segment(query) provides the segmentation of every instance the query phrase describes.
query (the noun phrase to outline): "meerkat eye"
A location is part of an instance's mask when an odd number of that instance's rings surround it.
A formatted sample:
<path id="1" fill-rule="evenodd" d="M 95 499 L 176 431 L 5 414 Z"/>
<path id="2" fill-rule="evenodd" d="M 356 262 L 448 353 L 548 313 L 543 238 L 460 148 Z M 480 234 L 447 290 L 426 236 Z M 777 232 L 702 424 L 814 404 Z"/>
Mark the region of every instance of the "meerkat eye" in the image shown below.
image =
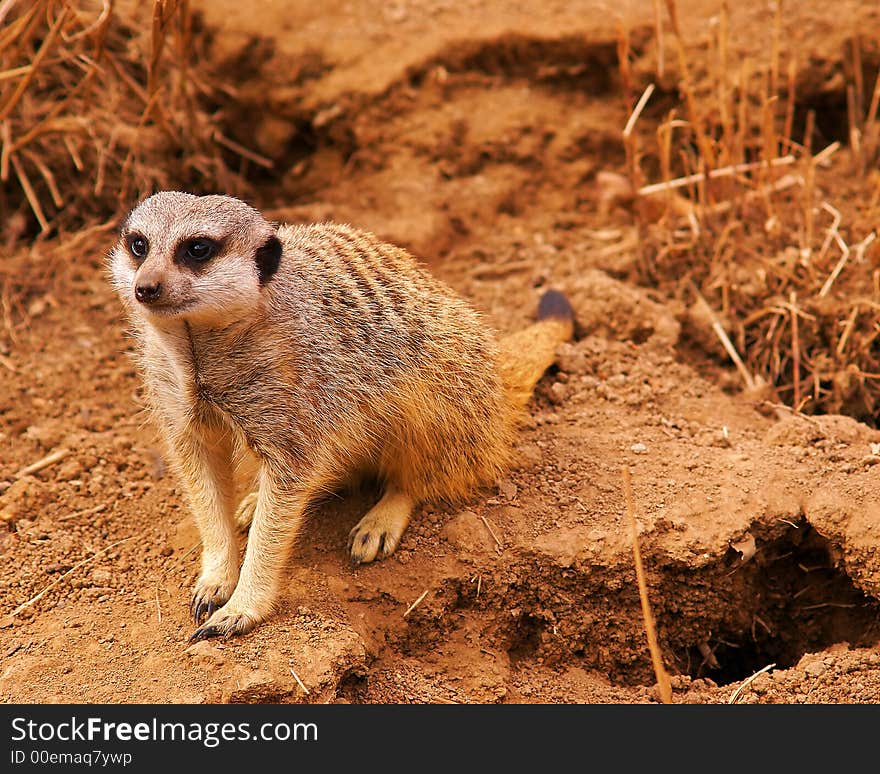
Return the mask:
<path id="1" fill-rule="evenodd" d="M 145 237 L 138 234 L 132 234 L 127 239 L 127 243 L 129 251 L 133 257 L 142 261 L 146 256 L 149 249 L 149 244 Z"/>
<path id="2" fill-rule="evenodd" d="M 183 257 L 187 260 L 199 263 L 205 262 L 215 255 L 217 247 L 215 243 L 206 239 L 194 239 L 186 244 L 183 251 Z"/>

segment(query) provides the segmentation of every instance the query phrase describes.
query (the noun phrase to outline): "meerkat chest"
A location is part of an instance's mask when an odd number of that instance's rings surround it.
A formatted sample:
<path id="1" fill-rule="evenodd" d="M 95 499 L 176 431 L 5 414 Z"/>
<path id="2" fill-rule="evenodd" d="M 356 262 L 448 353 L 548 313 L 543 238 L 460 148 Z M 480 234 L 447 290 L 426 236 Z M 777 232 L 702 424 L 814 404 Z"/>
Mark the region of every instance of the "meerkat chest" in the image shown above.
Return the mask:
<path id="1" fill-rule="evenodd" d="M 252 450 L 261 447 L 282 447 L 292 452 L 309 444 L 311 422 L 304 418 L 296 382 L 276 348 L 265 346 L 265 342 L 255 337 L 229 331 L 192 334 L 176 339 L 167 356 L 174 362 L 167 372 L 173 373 L 175 398 L 188 405 L 190 417 L 198 421 L 199 417 L 220 417 L 243 434 Z"/>
<path id="2" fill-rule="evenodd" d="M 151 331 L 145 342 L 145 368 L 149 379 L 160 388 L 163 398 L 190 405 L 206 403 L 218 408 L 242 404 L 242 393 L 252 392 L 260 388 L 253 383 L 255 357 L 242 342 L 226 340 L 218 336 L 195 335 L 183 325 L 176 329 Z"/>

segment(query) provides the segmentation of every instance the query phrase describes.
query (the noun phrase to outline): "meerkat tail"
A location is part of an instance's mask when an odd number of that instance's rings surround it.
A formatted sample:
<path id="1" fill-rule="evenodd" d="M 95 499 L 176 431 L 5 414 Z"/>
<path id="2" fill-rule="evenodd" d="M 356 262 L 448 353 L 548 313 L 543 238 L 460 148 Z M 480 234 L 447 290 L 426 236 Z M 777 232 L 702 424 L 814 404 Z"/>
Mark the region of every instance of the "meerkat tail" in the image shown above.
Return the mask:
<path id="1" fill-rule="evenodd" d="M 526 405 L 538 380 L 555 361 L 558 345 L 572 338 L 574 327 L 574 310 L 565 295 L 558 291 L 548 290 L 540 299 L 537 316 L 537 322 L 520 331 L 507 335 L 500 340 L 501 353 L 500 368 L 506 391 L 513 406 L 518 410 Z"/>

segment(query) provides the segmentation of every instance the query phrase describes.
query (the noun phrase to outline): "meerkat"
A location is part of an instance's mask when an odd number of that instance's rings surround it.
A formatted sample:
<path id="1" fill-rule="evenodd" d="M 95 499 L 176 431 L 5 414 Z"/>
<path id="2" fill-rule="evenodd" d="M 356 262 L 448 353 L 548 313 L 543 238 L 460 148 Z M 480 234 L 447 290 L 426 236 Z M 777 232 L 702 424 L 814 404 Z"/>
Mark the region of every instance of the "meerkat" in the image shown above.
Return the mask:
<path id="1" fill-rule="evenodd" d="M 244 633 L 262 622 L 272 611 L 288 555 L 309 504 L 364 471 L 381 482 L 382 496 L 349 533 L 349 550 L 353 562 L 364 563 L 390 555 L 397 548 L 415 507 L 425 501 L 457 501 L 498 478 L 509 462 L 516 428 L 536 383 L 554 361 L 558 345 L 572 336 L 574 315 L 566 297 L 550 290 L 540 300 L 536 323 L 509 336 L 497 338 L 475 310 L 401 248 L 343 224 L 274 225 L 242 200 L 220 195 L 199 196 L 172 191 L 152 194 L 131 211 L 109 256 L 109 274 L 133 326 L 148 399 L 202 539 L 201 571 L 192 593 L 191 610 L 197 628 L 190 640 Z M 236 519 L 250 523 L 243 563 L 240 567 Z"/>

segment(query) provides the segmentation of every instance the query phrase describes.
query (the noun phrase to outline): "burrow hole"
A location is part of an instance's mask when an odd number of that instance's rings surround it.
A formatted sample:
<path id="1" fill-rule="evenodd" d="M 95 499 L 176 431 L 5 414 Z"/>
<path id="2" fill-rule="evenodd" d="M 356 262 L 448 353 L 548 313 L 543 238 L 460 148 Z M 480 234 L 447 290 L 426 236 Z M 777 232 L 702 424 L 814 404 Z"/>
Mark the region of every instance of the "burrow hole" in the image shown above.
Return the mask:
<path id="1" fill-rule="evenodd" d="M 782 669 L 794 666 L 804 654 L 824 650 L 835 644 L 846 643 L 852 647 L 870 647 L 880 640 L 880 603 L 858 589 L 836 561 L 828 541 L 803 520 L 797 528 L 792 528 L 783 537 L 762 543 L 759 539 L 755 556 L 745 563 L 732 548 L 724 563 L 734 571 L 726 570 L 722 575 L 738 593 L 737 605 L 713 635 L 686 648 L 687 673 L 694 678 L 708 677 L 720 685 L 739 682 L 771 663 Z"/>

